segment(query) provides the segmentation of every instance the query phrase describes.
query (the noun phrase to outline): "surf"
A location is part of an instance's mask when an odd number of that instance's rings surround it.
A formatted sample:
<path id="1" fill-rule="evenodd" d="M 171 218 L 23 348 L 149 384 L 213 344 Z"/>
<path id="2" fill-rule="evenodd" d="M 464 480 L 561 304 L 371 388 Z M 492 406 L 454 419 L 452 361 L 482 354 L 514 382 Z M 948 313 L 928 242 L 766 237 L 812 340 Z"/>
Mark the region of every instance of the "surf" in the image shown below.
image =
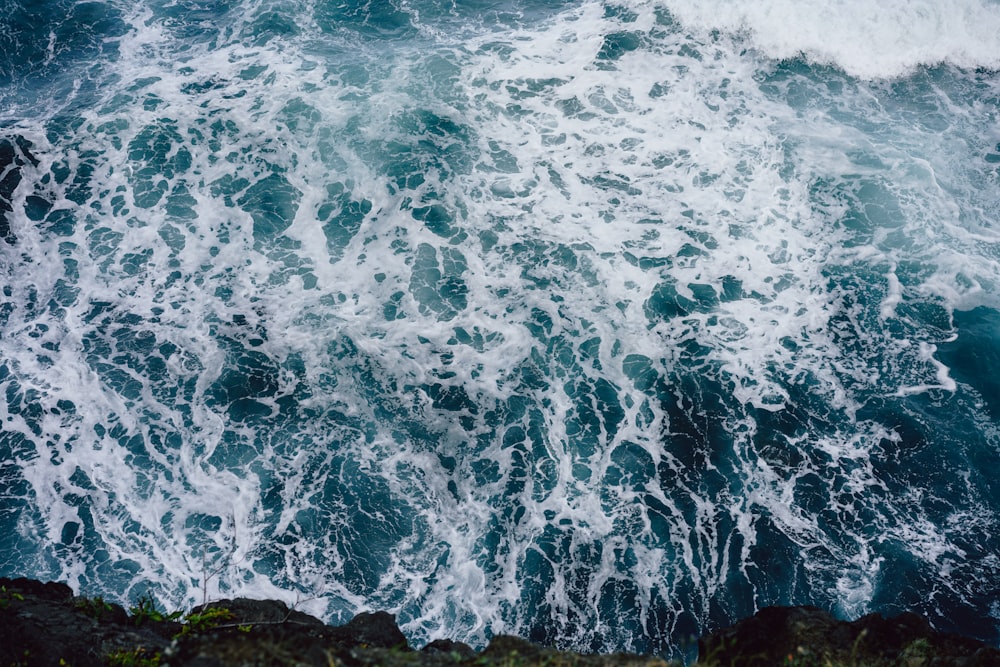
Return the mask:
<path id="1" fill-rule="evenodd" d="M 87 595 L 154 596 L 174 608 L 234 595 L 278 599 L 337 624 L 366 609 L 390 609 L 415 643 L 446 635 L 479 646 L 505 631 L 566 648 L 684 654 L 687 639 L 773 604 L 815 604 L 846 616 L 917 609 L 941 627 L 995 639 L 994 579 L 998 508 L 989 473 L 996 460 L 995 346 L 998 152 L 993 5 L 885 5 L 832 15 L 826 5 L 724 4 L 693 8 L 648 2 L 456 7 L 446 3 L 263 2 L 194 7 L 102 3 L 38 31 L 55 34 L 50 48 L 9 69 L 3 120 L 4 305 L 0 319 L 4 499 L 1 573 L 61 579 Z"/>

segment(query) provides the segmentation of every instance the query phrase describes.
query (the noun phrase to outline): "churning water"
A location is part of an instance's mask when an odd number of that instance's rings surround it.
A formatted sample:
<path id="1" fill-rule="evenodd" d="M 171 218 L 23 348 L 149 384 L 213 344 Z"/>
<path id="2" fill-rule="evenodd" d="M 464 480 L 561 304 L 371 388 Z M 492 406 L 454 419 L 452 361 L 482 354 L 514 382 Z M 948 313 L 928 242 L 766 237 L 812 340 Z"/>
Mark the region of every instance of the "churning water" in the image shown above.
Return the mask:
<path id="1" fill-rule="evenodd" d="M 810 603 L 844 616 L 914 609 L 938 626 L 997 642 L 1000 595 L 1000 5 L 986 0 L 805 1 L 553 0 L 1 0 L 0 30 L 0 573 L 67 580 L 81 593 L 128 601 L 147 591 L 172 608 L 235 595 L 281 598 L 336 624 L 365 609 L 390 609 L 416 644 L 444 635 L 479 645 L 501 631 L 564 647 L 682 653 L 691 635 L 731 623 L 768 604 Z"/>

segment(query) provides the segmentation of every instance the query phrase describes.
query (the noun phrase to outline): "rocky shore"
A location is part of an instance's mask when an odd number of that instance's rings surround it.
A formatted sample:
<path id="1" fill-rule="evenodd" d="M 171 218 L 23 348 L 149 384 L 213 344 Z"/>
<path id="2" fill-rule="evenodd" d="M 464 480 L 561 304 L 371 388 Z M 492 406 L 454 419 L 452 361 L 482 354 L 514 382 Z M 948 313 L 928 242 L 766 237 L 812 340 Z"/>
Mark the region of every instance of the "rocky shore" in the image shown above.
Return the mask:
<path id="1" fill-rule="evenodd" d="M 88 667 L 152 667 L 158 665 L 205 667 L 265 666 L 378 667 L 666 667 L 671 664 L 657 657 L 622 654 L 588 655 L 537 646 L 517 637 L 497 636 L 479 653 L 463 643 L 438 639 L 419 650 L 412 649 L 389 613 L 361 613 L 346 625 L 334 627 L 276 601 L 238 599 L 213 602 L 184 614 L 162 612 L 151 599 L 141 599 L 130 611 L 97 598 L 76 597 L 66 584 L 0 578 L 0 667 L 26 665 Z M 1000 651 L 979 641 L 934 631 L 922 617 L 907 613 L 889 620 L 873 614 L 852 622 L 840 621 L 814 607 L 770 607 L 730 628 L 704 636 L 699 641 L 699 667 L 799 666 L 804 667 L 1000 667 Z"/>

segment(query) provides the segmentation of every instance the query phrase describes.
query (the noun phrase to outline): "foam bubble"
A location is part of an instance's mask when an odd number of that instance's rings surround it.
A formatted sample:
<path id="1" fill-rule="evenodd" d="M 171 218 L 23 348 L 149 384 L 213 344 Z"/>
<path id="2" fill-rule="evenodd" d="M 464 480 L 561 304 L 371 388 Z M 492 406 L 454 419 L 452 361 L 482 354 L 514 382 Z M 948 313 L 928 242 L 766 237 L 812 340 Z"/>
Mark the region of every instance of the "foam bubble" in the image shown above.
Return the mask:
<path id="1" fill-rule="evenodd" d="M 666 0 L 665 4 L 676 17 L 693 29 L 723 31 L 744 37 L 767 57 L 781 60 L 803 56 L 813 62 L 839 67 L 849 74 L 866 79 L 892 78 L 904 75 L 919 67 L 946 63 L 967 68 L 983 67 L 993 69 L 1000 68 L 1000 8 L 995 3 L 978 0 L 868 2 L 861 0 L 834 3 L 769 0 L 762 2 L 741 2 L 729 0 L 693 3 Z"/>

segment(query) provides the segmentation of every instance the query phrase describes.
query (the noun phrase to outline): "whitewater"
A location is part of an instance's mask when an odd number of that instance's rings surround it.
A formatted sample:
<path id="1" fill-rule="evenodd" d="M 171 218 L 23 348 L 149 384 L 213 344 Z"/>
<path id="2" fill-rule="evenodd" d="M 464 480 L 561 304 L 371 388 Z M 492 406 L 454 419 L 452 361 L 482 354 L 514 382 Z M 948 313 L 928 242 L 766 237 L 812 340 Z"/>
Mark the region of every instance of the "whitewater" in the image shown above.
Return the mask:
<path id="1" fill-rule="evenodd" d="M 1000 638 L 1000 6 L 988 0 L 841 2 L 438 0 L 0 0 L 0 574 L 66 581 L 78 592 L 128 604 L 147 593 L 172 610 L 223 597 L 277 598 L 335 624 L 375 608 L 392 611 L 412 643 L 446 636 L 480 646 L 500 632 L 579 650 L 627 650 L 690 658 L 693 638 L 775 604 L 813 604 L 843 617 L 917 610 L 938 627 L 997 643 Z"/>

